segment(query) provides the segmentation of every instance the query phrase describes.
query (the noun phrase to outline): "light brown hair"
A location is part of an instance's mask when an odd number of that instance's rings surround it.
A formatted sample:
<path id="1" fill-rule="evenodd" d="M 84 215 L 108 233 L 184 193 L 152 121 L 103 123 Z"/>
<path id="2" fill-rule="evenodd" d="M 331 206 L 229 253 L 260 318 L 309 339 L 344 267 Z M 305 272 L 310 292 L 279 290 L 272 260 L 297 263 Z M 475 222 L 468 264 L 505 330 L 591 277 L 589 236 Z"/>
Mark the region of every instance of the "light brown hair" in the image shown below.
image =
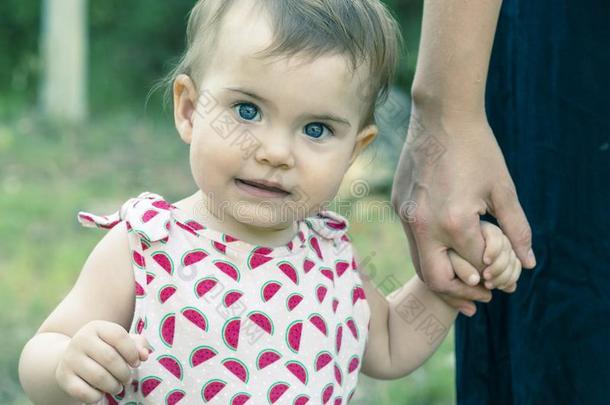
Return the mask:
<path id="1" fill-rule="evenodd" d="M 403 44 L 403 40 L 398 23 L 384 4 L 379 0 L 253 0 L 261 5 L 268 12 L 272 22 L 273 38 L 272 44 L 260 54 L 260 58 L 300 55 L 307 56 L 312 60 L 321 55 L 337 53 L 349 57 L 352 72 L 356 70 L 361 63 L 368 63 L 369 75 L 358 95 L 366 101 L 366 110 L 360 124 L 359 130 L 370 124 L 375 123 L 375 107 L 387 99 L 389 88 L 394 78 Z M 195 83 L 205 70 L 205 62 L 200 55 L 211 54 L 223 17 L 233 4 L 241 0 L 199 0 L 189 14 L 186 38 L 187 47 L 179 62 L 165 78 L 160 82 L 159 87 L 166 86 L 166 97 L 171 93 L 174 80 L 180 74 L 188 74 Z"/>

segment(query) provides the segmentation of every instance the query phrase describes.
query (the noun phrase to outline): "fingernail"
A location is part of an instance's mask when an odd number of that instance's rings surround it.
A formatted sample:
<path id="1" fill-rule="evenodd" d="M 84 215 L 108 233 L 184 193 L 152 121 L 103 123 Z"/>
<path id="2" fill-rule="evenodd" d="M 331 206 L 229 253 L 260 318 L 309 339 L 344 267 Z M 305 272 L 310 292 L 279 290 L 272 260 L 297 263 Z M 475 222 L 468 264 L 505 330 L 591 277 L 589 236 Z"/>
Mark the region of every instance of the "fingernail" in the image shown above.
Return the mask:
<path id="1" fill-rule="evenodd" d="M 533 267 L 535 267 L 536 263 L 536 260 L 535 255 L 532 248 L 530 248 L 528 252 L 528 261 L 530 262 L 530 266 Z"/>
<path id="2" fill-rule="evenodd" d="M 472 274 L 469 278 L 468 280 L 469 284 L 474 285 L 476 285 L 479 281 L 479 276 L 474 274 Z"/>

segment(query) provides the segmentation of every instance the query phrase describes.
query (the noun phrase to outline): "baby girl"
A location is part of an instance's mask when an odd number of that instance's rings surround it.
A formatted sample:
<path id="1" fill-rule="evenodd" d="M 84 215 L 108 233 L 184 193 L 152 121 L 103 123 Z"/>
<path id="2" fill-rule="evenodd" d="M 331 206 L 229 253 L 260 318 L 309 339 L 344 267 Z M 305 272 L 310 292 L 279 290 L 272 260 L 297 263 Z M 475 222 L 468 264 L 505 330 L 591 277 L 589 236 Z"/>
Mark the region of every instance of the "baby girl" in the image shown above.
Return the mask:
<path id="1" fill-rule="evenodd" d="M 78 212 L 80 224 L 109 230 L 89 255 L 73 288 L 25 346 L 20 363 L 20 377 L 26 393 L 36 404 L 197 404 L 206 402 L 218 404 L 348 404 L 356 389 L 359 372 L 378 379 L 397 379 L 415 370 L 438 348 L 458 312 L 416 277 L 386 297 L 379 291 L 361 266 L 348 233 L 348 219 L 324 207 L 333 200 L 348 168 L 378 134 L 374 108 L 385 98 L 396 68 L 401 41 L 397 23 L 380 0 L 199 0 L 191 12 L 188 25 L 188 46 L 182 60 L 167 79 L 173 98 L 175 125 L 181 140 L 189 145 L 191 173 L 196 186 L 193 194 L 173 203 L 148 190 L 126 200 L 116 212 L 106 215 Z M 522 268 L 507 239 L 495 225 L 481 222 L 493 285 L 506 291 L 513 291 Z M 462 281 L 479 272 L 451 250 L 447 254 Z"/>

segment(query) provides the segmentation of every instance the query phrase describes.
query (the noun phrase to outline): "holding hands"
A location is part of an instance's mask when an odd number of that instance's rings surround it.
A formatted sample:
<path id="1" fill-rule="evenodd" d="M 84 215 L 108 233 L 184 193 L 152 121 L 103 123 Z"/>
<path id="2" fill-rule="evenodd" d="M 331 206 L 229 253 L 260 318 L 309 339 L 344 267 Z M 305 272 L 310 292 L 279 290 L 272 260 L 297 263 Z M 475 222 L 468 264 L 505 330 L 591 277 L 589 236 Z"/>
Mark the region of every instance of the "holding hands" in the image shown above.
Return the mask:
<path id="1" fill-rule="evenodd" d="M 449 258 L 456 274 L 463 282 L 469 284 L 484 283 L 484 286 L 488 289 L 496 288 L 510 294 L 516 290 L 516 283 L 521 273 L 522 266 L 520 261 L 512 247 L 510 241 L 500 228 L 486 221 L 481 221 L 481 229 L 485 243 L 485 247 L 483 260 L 486 265 L 482 271 L 482 281 L 473 271 L 477 271 L 468 262 L 452 250 L 448 251 Z"/>

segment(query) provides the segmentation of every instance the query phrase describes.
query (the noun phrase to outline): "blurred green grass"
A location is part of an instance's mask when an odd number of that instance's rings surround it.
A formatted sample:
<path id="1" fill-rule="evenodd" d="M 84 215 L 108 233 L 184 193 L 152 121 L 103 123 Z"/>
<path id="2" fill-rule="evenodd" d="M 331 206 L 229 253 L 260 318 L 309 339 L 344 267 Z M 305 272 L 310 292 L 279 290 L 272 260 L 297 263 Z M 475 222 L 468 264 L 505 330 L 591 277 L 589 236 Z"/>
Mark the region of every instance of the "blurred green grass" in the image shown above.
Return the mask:
<path id="1" fill-rule="evenodd" d="M 196 186 L 191 177 L 188 159 L 188 147 L 179 138 L 167 114 L 138 114 L 131 111 L 92 119 L 85 127 L 64 126 L 38 120 L 33 113 L 0 123 L 0 253 L 0 284 L 4 287 L 0 299 L 0 327 L 3 332 L 0 353 L 0 404 L 29 404 L 19 384 L 17 366 L 22 347 L 71 287 L 89 253 L 102 236 L 102 231 L 83 228 L 76 220 L 77 211 L 82 210 L 103 213 L 115 212 L 121 202 L 146 190 L 157 192 L 173 202 L 193 193 Z M 375 380 L 361 374 L 353 404 L 454 404 L 453 329 L 443 344 L 424 366 L 405 378 L 391 381 Z M 336 210 L 350 219 L 350 233 L 360 258 L 371 257 L 370 264 L 379 272 L 374 281 L 393 275 L 402 285 L 413 273 L 406 238 L 397 217 L 386 217 L 377 220 L 363 219 L 362 212 L 384 196 L 369 196 L 348 206 L 351 210 L 342 205 Z"/>

